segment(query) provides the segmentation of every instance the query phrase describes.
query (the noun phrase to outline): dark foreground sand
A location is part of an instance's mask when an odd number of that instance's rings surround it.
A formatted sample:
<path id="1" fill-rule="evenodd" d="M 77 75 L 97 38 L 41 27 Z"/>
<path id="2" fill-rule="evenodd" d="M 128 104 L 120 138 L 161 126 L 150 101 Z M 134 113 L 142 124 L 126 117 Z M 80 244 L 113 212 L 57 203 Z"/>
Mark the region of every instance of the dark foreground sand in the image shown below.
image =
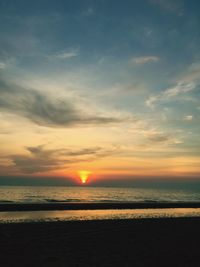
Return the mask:
<path id="1" fill-rule="evenodd" d="M 104 266 L 144 266 L 148 267 L 155 266 L 176 266 L 185 267 L 200 266 L 200 218 L 178 218 L 174 219 L 156 219 L 105 221 L 60 222 L 44 223 L 10 224 L 0 224 L 0 267 L 15 266 L 46 266 L 50 267 L 71 266 L 89 266 L 93 267 Z"/>

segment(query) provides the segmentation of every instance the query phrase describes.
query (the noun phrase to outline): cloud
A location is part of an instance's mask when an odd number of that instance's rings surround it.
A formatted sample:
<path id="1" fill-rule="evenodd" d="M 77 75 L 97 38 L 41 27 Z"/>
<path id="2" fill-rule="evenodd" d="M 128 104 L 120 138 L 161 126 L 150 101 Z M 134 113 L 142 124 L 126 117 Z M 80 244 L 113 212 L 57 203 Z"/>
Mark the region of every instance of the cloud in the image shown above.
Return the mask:
<path id="1" fill-rule="evenodd" d="M 81 13 L 83 14 L 82 15 L 87 17 L 88 16 L 93 16 L 95 13 L 95 11 L 93 7 L 89 7 Z"/>
<path id="2" fill-rule="evenodd" d="M 170 137 L 161 133 L 152 133 L 147 136 L 149 141 L 154 142 L 160 143 L 161 142 L 165 142 L 170 140 Z"/>
<path id="3" fill-rule="evenodd" d="M 105 125 L 115 123 L 123 122 L 131 119 L 127 118 L 117 117 L 92 114 L 89 114 L 79 107 L 74 103 L 74 99 L 70 98 L 66 98 L 62 99 L 54 98 L 49 95 L 48 96 L 38 91 L 31 89 L 26 89 L 21 86 L 15 84 L 11 84 L 9 81 L 5 81 L 2 79 L 0 79 L 0 111 L 6 112 L 24 117 L 37 124 L 42 126 L 53 127 L 63 127 L 96 125 Z"/>
<path id="4" fill-rule="evenodd" d="M 6 64 L 2 62 L 0 62 L 0 69 L 5 69 L 6 68 Z"/>
<path id="5" fill-rule="evenodd" d="M 155 56 L 144 56 L 140 57 L 136 57 L 131 59 L 131 62 L 136 63 L 136 64 L 141 65 L 151 62 L 157 62 L 159 61 L 159 57 Z"/>
<path id="6" fill-rule="evenodd" d="M 78 149 L 46 149 L 44 145 L 33 147 L 26 147 L 27 155 L 23 155 L 19 154 L 15 155 L 11 155 L 9 158 L 18 169 L 25 173 L 32 173 L 45 172 L 58 169 L 67 168 L 71 164 L 81 162 L 85 162 L 83 161 L 89 162 L 111 155 L 115 152 L 117 148 L 113 147 L 106 149 L 99 147 L 94 147 Z"/>
<path id="7" fill-rule="evenodd" d="M 152 4 L 157 6 L 164 10 L 174 13 L 177 13 L 178 15 L 182 15 L 184 10 L 184 8 L 183 1 L 181 0 L 149 0 Z"/>
<path id="8" fill-rule="evenodd" d="M 193 62 L 189 67 L 186 72 L 187 73 L 182 74 L 181 79 L 182 80 L 185 82 L 189 82 L 194 81 L 194 82 L 199 83 L 200 81 L 200 63 L 198 62 Z"/>
<path id="9" fill-rule="evenodd" d="M 75 57 L 79 55 L 79 49 L 71 49 L 73 50 L 65 51 L 57 52 L 56 54 L 48 56 L 48 58 L 52 60 L 52 59 L 56 59 L 65 60 Z"/>
<path id="10" fill-rule="evenodd" d="M 167 133 L 165 133 L 162 131 L 151 129 L 153 130 L 147 130 L 143 132 L 144 135 L 150 143 L 149 144 L 149 145 L 164 144 L 168 144 L 166 145 L 173 144 L 179 144 L 183 143 L 182 138 L 183 137 L 178 138 L 177 135 L 175 137 L 173 132 L 173 134 Z"/>
<path id="11" fill-rule="evenodd" d="M 193 115 L 187 115 L 185 116 L 184 116 L 183 120 L 186 121 L 192 121 L 194 119 Z"/>
<path id="12" fill-rule="evenodd" d="M 11 158 L 16 167 L 25 173 L 31 173 L 44 172 L 56 169 L 58 169 L 61 167 L 61 163 L 52 158 L 40 158 L 28 156 L 20 155 L 16 155 Z"/>
<path id="13" fill-rule="evenodd" d="M 196 84 L 193 82 L 188 83 L 184 82 L 179 82 L 174 87 L 166 89 L 166 90 L 156 95 L 152 96 L 149 97 L 146 101 L 146 105 L 151 108 L 153 108 L 156 103 L 161 101 L 165 101 L 175 97 L 181 94 L 183 94 L 191 91 L 195 89 L 196 88 Z"/>

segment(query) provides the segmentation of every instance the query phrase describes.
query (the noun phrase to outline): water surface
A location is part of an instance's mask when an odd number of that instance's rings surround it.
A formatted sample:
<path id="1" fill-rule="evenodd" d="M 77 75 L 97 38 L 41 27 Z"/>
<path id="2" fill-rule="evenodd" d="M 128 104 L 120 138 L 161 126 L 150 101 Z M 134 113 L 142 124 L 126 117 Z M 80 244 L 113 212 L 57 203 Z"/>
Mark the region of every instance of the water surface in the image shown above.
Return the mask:
<path id="1" fill-rule="evenodd" d="M 43 211 L 9 212 L 0 212 L 0 223 L 8 223 L 31 222 L 42 222 L 65 221 L 75 221 L 98 220 L 131 219 L 159 218 L 164 218 L 187 217 L 200 217 L 200 208 L 171 208 L 169 209 L 135 209 L 116 210 L 118 209 L 112 210 L 113 209 L 107 210 L 87 210 L 53 211 Z"/>
<path id="2" fill-rule="evenodd" d="M 2 186 L 0 189 L 0 203 L 7 203 L 11 202 L 18 203 L 41 203 L 64 202 L 131 202 L 200 202 L 200 188 L 188 189 L 165 189 L 157 188 L 153 189 L 149 188 L 138 188 L 134 187 L 126 188 L 86 187 L 54 187 L 14 186 Z"/>

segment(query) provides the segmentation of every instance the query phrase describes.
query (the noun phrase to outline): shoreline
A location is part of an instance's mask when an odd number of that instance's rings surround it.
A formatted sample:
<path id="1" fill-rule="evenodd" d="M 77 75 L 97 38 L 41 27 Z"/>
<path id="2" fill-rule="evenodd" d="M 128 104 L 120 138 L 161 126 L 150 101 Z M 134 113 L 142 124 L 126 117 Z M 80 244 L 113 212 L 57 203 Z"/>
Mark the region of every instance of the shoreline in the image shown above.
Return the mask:
<path id="1" fill-rule="evenodd" d="M 0 212 L 13 211 L 36 211 L 71 210 L 95 210 L 118 209 L 154 209 L 177 208 L 200 208 L 200 202 L 111 202 L 113 203 L 107 202 L 97 202 L 91 202 L 83 203 L 85 202 L 80 203 L 76 202 L 57 202 L 51 203 L 53 202 L 45 203 L 11 203 L 5 202 L 7 203 L 0 203 Z"/>

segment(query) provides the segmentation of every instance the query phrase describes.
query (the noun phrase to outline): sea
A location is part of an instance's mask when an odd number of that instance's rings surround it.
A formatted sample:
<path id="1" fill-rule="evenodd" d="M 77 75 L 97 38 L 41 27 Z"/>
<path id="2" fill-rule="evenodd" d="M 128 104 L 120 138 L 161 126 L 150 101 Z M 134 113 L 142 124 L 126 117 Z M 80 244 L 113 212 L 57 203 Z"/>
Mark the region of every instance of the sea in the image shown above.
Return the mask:
<path id="1" fill-rule="evenodd" d="M 82 186 L 66 187 L 56 186 L 58 187 L 48 186 L 0 186 L 0 203 L 40 203 L 63 202 L 131 202 L 200 202 L 200 187 L 196 186 L 180 188 L 151 188 L 129 187 L 119 187 L 121 188 L 113 187 L 88 187 Z"/>
<path id="2" fill-rule="evenodd" d="M 6 203 L 11 205 L 16 203 L 20 204 L 29 203 L 73 203 L 95 203 L 130 202 L 155 203 L 164 202 L 168 203 L 179 202 L 200 202 L 200 188 L 195 186 L 180 188 L 154 188 L 126 187 L 122 188 L 110 187 L 61 187 L 17 186 L 0 186 L 0 205 Z M 200 208 L 167 208 L 163 209 L 155 208 L 150 208 L 146 209 L 119 209 L 97 210 L 62 210 L 40 211 L 0 211 L 0 223 L 16 223 L 39 222 L 72 221 L 95 220 L 137 219 L 183 217 L 200 217 Z"/>

